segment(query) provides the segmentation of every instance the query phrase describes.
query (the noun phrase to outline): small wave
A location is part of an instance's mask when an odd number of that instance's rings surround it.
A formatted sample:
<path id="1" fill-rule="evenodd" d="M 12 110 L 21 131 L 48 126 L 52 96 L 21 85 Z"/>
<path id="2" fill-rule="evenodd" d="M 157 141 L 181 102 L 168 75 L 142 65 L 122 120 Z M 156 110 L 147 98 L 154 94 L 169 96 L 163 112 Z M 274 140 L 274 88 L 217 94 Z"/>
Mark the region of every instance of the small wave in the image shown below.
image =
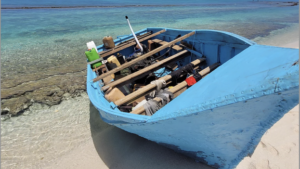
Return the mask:
<path id="1" fill-rule="evenodd" d="M 42 6 L 38 7 L 34 6 L 30 6 L 14 7 L 1 7 L 1 9 L 55 9 L 72 8 L 116 8 L 133 7 L 165 7 L 182 6 L 187 6 L 185 5 L 122 5 L 118 6 Z"/>

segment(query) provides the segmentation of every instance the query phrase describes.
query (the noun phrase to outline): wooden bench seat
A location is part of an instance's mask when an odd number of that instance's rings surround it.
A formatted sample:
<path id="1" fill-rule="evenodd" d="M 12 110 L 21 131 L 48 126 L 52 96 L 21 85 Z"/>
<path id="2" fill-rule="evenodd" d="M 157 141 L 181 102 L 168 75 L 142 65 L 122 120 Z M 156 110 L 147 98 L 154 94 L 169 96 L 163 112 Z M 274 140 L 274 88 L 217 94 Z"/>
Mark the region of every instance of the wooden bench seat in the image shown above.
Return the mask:
<path id="1" fill-rule="evenodd" d="M 163 45 L 168 43 L 168 42 L 158 39 L 153 39 L 152 41 L 159 44 Z M 172 49 L 177 50 L 175 51 L 179 51 L 183 49 L 181 46 L 177 45 L 173 45 Z"/>

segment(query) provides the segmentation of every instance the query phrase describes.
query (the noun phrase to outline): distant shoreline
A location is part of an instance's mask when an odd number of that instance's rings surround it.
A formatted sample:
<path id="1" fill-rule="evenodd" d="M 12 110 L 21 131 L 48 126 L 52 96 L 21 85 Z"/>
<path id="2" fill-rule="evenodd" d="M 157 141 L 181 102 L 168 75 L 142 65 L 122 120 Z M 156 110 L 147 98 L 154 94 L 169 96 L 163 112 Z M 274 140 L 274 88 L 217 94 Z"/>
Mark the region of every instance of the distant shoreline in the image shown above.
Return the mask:
<path id="1" fill-rule="evenodd" d="M 93 6 L 29 6 L 11 7 L 1 7 L 1 9 L 40 9 L 56 9 L 81 8 L 114 8 L 133 7 L 166 7 L 183 6 L 187 6 L 204 5 L 202 4 L 177 4 L 175 5 L 165 4 L 163 5 L 119 5 L 103 6 L 99 5 Z M 252 2 L 254 3 L 258 3 L 272 5 L 276 5 L 282 7 L 292 6 L 296 6 L 300 3 L 296 1 L 292 1 L 290 2 Z M 218 5 L 221 5 L 223 3 L 218 3 Z"/>
<path id="2" fill-rule="evenodd" d="M 25 7 L 1 7 L 1 9 L 55 9 L 72 8 L 114 8 L 131 7 L 164 7 L 181 6 L 188 6 L 186 5 L 121 5 L 119 6 L 52 6 L 46 7 L 48 6 L 34 7 L 34 6 L 32 7 L 28 6 L 30 7 L 23 6 Z"/>

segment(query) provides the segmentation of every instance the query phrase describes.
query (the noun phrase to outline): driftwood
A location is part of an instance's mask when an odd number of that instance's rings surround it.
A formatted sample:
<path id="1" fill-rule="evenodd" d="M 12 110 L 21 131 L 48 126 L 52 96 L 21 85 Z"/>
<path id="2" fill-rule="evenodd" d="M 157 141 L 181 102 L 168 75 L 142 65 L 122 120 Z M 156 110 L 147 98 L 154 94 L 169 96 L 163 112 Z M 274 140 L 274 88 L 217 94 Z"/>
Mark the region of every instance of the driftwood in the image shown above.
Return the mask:
<path id="1" fill-rule="evenodd" d="M 115 81 L 114 81 L 107 85 L 102 87 L 101 90 L 105 91 L 106 90 L 111 87 L 113 88 L 114 87 L 118 85 L 128 81 L 146 73 L 156 69 L 160 67 L 169 62 L 171 62 L 175 60 L 176 59 L 180 58 L 185 54 L 190 53 L 186 50 L 184 50 L 174 55 L 162 60 L 163 61 L 159 61 L 154 64 L 151 65 L 131 74 L 124 77 Z"/>
<path id="2" fill-rule="evenodd" d="M 129 62 L 125 63 L 122 65 L 106 73 L 105 73 L 94 79 L 93 78 L 93 82 L 99 81 L 100 80 L 107 76 L 120 71 L 140 61 L 145 59 L 162 50 L 168 47 L 170 47 L 176 43 L 181 41 L 182 40 L 187 38 L 195 34 L 195 32 L 191 32 L 187 34 L 170 42 L 147 53 Z"/>
<path id="3" fill-rule="evenodd" d="M 184 81 L 180 83 L 173 87 L 174 88 L 169 89 L 170 92 L 174 94 L 175 93 L 186 87 L 187 87 L 187 83 L 188 82 Z M 219 66 L 219 63 L 216 63 L 206 68 L 199 72 L 200 75 L 203 76 L 209 73 L 213 70 Z M 131 112 L 131 113 L 136 114 L 141 114 L 145 112 L 145 110 L 143 106 L 142 106 L 140 107 L 139 107 Z M 157 97 L 155 98 L 154 99 L 154 100 L 160 102 L 161 100 L 161 99 Z"/>
<path id="4" fill-rule="evenodd" d="M 148 84 L 142 88 L 132 93 L 121 99 L 113 103 L 118 106 L 131 102 L 137 98 L 142 96 L 154 89 L 156 88 L 156 85 L 154 84 Z M 205 61 L 205 58 L 201 58 L 191 62 L 194 66 L 195 66 L 199 64 L 204 61 Z M 167 75 L 158 79 L 159 80 L 165 80 L 166 82 L 172 79 L 172 77 L 171 75 Z"/>

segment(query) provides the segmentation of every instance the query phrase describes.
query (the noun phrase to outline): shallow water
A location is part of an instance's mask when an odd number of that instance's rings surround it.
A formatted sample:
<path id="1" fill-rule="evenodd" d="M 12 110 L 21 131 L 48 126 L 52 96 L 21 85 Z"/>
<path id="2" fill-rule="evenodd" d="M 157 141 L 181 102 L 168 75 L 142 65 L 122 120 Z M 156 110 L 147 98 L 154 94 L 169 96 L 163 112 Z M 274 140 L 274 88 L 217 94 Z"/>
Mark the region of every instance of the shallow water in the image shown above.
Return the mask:
<path id="1" fill-rule="evenodd" d="M 132 0 L 126 3 L 116 1 L 71 1 L 52 1 L 28 0 L 24 1 L 14 0 L 5 0 L 1 2 L 2 7 L 35 6 L 78 6 L 103 5 L 120 7 L 100 8 L 25 9 L 1 9 L 1 77 L 2 83 L 12 75 L 19 76 L 35 73 L 44 74 L 49 73 L 49 68 L 55 68 L 66 67 L 79 64 L 78 69 L 85 68 L 85 57 L 83 53 L 86 49 L 86 42 L 93 40 L 98 45 L 102 44 L 102 37 L 109 34 L 115 38 L 119 35 L 130 34 L 127 23 L 123 16 L 128 15 L 135 31 L 148 27 L 163 27 L 185 29 L 214 29 L 233 32 L 251 39 L 259 39 L 278 29 L 289 31 L 288 27 L 293 26 L 299 27 L 299 11 L 298 6 L 292 7 L 279 7 L 275 4 L 256 3 L 245 1 L 213 1 L 215 2 L 189 0 L 184 4 L 180 1 L 164 1 L 163 4 L 174 4 L 180 6 L 161 6 L 160 2 L 156 0 L 146 3 Z M 81 97 L 64 101 L 60 106 L 46 107 L 36 105 L 20 116 L 11 118 L 1 123 L 1 168 L 42 168 L 73 149 L 90 138 L 89 113 L 89 101 L 87 95 Z M 138 2 L 143 5 L 148 4 L 155 6 L 123 7 L 127 4 L 137 4 Z"/>
<path id="2" fill-rule="evenodd" d="M 54 163 L 57 159 L 71 151 L 79 145 L 85 142 L 91 136 L 89 121 L 89 100 L 86 94 L 83 94 L 82 97 L 66 100 L 61 105 L 53 106 L 51 108 L 39 105 L 35 105 L 30 111 L 26 111 L 22 116 L 11 118 L 1 122 L 1 168 L 42 168 L 50 163 Z"/>

